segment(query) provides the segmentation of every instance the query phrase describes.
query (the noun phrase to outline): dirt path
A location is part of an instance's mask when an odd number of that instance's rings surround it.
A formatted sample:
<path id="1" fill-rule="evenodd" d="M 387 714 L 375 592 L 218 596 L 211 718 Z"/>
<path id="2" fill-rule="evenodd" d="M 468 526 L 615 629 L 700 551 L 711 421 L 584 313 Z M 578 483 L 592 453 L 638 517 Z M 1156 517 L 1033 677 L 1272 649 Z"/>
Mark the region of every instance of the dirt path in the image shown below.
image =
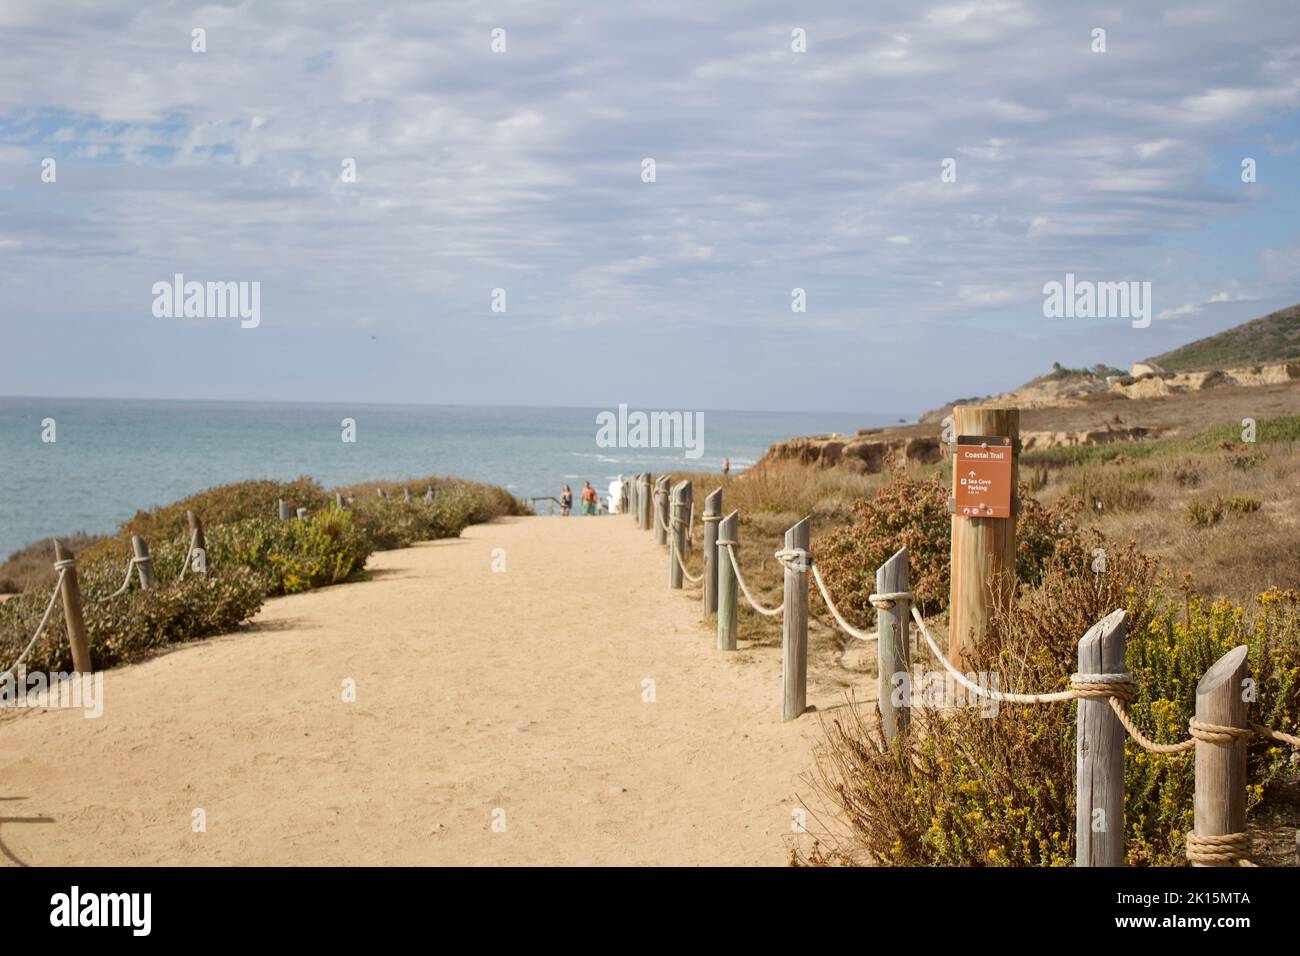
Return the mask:
<path id="1" fill-rule="evenodd" d="M 525 518 L 470 528 L 463 537 L 374 556 L 375 579 L 268 602 L 252 630 L 190 645 L 145 663 L 106 673 L 103 717 L 86 720 L 78 710 L 27 711 L 0 721 L 0 864 L 783 864 L 817 719 L 780 723 L 779 657 L 719 654 L 699 614 L 697 591 L 669 592 L 664 553 L 625 517 L 595 519 Z M 809 703 L 832 706 L 836 694 L 813 685 Z M 494 548 L 504 548 L 506 572 L 492 572 Z M 341 700 L 346 679 L 355 680 L 356 702 Z M 206 832 L 191 832 L 195 809 L 206 816 Z M 646 679 L 653 680 L 654 702 L 643 702 Z"/>

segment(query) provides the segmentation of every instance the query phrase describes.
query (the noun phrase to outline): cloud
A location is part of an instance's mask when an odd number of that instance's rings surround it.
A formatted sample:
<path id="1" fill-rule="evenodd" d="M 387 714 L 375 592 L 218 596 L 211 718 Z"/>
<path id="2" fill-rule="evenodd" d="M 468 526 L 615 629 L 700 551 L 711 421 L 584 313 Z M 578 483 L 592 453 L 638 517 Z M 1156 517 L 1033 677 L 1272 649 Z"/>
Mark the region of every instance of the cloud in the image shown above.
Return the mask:
<path id="1" fill-rule="evenodd" d="M 1014 2 L 781 9 L 745 2 L 726 8 L 669 0 L 650 8 L 509 5 L 489 12 L 477 3 L 394 3 L 377 12 L 345 3 L 224 5 L 106 0 L 78 6 L 29 0 L 0 7 L 0 197 L 6 240 L 0 302 L 24 323 L 66 322 L 74 334 L 105 314 L 136 319 L 151 282 L 177 271 L 265 282 L 267 326 L 325 338 L 371 316 L 424 350 L 487 348 L 494 339 L 478 322 L 509 330 L 520 356 L 497 350 L 498 373 L 454 372 L 445 399 L 513 398 L 556 377 L 529 365 L 579 319 L 613 346 L 619 336 L 701 329 L 720 338 L 738 322 L 753 333 L 788 328 L 790 288 L 808 289 L 807 327 L 859 335 L 864 343 L 895 332 L 900 311 L 917 330 L 943 330 L 976 314 L 1042 335 L 1036 307 L 992 315 L 1066 273 L 1186 283 L 1187 314 L 1221 275 L 1192 288 L 1199 266 L 1184 259 L 1163 267 L 1163 249 L 1229 220 L 1259 215 L 1243 193 L 1206 177 L 1224 144 L 1251 140 L 1250 123 L 1277 124 L 1284 153 L 1297 110 L 1300 16 L 1293 3 L 1264 3 L 1253 17 L 1230 17 L 1209 0 L 1181 4 L 1177 19 L 1109 12 L 1109 53 L 1090 53 L 1090 27 L 1069 10 Z M 717 395 L 769 401 L 741 364 L 709 371 Z M 1293 248 L 1258 255 L 1259 282 L 1283 287 L 1300 275 Z M 486 301 L 496 286 L 509 290 L 508 318 L 492 320 Z M 147 352 L 157 327 L 126 323 L 122 335 Z M 58 185 L 40 183 L 38 156 L 59 158 Z M 192 27 L 207 29 L 208 53 L 190 52 Z M 808 53 L 791 50 L 791 27 L 807 30 Z M 589 362 L 568 373 L 598 383 L 604 373 Z M 508 52 L 492 53 L 490 30 L 507 30 Z M 957 182 L 940 181 L 943 158 L 956 158 Z M 622 378 L 657 383 L 650 367 L 629 369 Z M 356 159 L 357 182 L 341 181 L 343 159 Z M 644 158 L 656 160 L 656 182 L 641 181 Z"/>

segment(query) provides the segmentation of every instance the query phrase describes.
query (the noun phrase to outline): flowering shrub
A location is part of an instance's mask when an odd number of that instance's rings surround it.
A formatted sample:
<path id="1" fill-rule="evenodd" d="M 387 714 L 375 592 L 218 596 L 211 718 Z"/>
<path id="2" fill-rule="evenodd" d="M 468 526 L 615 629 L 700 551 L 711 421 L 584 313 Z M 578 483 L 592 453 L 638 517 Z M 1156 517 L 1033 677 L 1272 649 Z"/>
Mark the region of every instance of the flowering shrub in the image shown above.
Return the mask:
<path id="1" fill-rule="evenodd" d="M 1072 865 L 1074 852 L 1075 705 L 1060 703 L 1043 705 L 1000 705 L 996 718 L 981 717 L 979 709 L 913 710 L 910 731 L 889 748 L 874 721 L 856 704 L 824 722 L 825 737 L 816 753 L 815 789 L 845 823 L 842 831 L 829 833 L 805 863 L 874 862 L 898 865 Z M 1177 600 L 1157 577 L 1155 562 L 1130 545 L 1109 554 L 1105 571 L 1097 574 L 1084 556 L 1053 556 L 1036 586 L 1023 586 L 1010 605 L 996 609 L 988 634 L 969 649 L 964 665 L 971 670 L 998 672 L 1003 690 L 1055 691 L 1065 689 L 1076 666 L 1078 641 L 1094 623 L 1119 606 L 1126 609 L 1129 623 L 1128 666 L 1139 687 L 1129 709 L 1138 728 L 1158 743 L 1187 739 L 1196 683 L 1215 660 L 1232 647 L 1247 643 L 1257 699 L 1251 706 L 1252 720 L 1292 734 L 1300 723 L 1300 593 L 1269 591 L 1252 610 L 1221 601 L 1210 605 L 1187 593 Z M 1183 865 L 1183 840 L 1192 822 L 1193 754 L 1151 755 L 1130 740 L 1126 746 L 1127 861 L 1132 865 Z M 1249 747 L 1249 808 L 1258 804 L 1264 786 L 1288 765 L 1291 749 L 1257 738 Z"/>
<path id="2" fill-rule="evenodd" d="M 898 471 L 889 485 L 881 487 L 874 498 L 855 503 L 853 523 L 832 529 L 814 542 L 813 553 L 831 594 L 850 622 L 866 628 L 875 617 L 867 597 L 875 590 L 875 570 L 904 545 L 909 551 L 911 588 L 923 613 L 930 614 L 946 609 L 949 598 L 949 556 L 951 544 L 951 515 L 948 509 L 949 487 L 938 475 L 922 481 Z M 1045 563 L 1058 552 L 1082 555 L 1081 534 L 1066 503 L 1047 508 L 1032 498 L 1022 484 L 1017 522 L 1017 572 L 1020 582 L 1037 582 Z"/>

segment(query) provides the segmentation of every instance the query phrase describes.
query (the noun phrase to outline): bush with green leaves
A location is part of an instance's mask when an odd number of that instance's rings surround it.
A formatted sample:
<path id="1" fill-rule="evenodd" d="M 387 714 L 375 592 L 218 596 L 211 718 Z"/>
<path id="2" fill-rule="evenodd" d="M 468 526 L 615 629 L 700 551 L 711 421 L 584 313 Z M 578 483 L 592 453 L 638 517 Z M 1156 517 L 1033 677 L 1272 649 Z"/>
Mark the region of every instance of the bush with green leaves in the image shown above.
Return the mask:
<path id="1" fill-rule="evenodd" d="M 834 808 L 843 828 L 827 833 L 807 863 L 872 862 L 899 865 L 1072 865 L 1074 850 L 1075 705 L 1058 703 L 1045 705 L 1000 704 L 996 718 L 982 717 L 979 709 L 913 710 L 911 729 L 890 748 L 872 717 L 856 705 L 824 722 L 825 738 L 817 747 L 815 789 Z M 1160 743 L 1186 739 L 1196 683 L 1214 661 L 1233 646 L 1246 643 L 1257 696 L 1251 719 L 1291 734 L 1300 726 L 1300 593 L 1269 591 L 1250 609 L 1171 594 L 1153 561 L 1132 545 L 1110 549 L 1105 572 L 1097 573 L 1084 555 L 1061 555 L 1048 562 L 1038 586 L 1022 586 L 1014 600 L 995 611 L 988 633 L 963 654 L 964 670 L 999 672 L 1002 690 L 1050 692 L 1065 689 L 1076 666 L 1078 641 L 1094 623 L 1119 606 L 1126 609 L 1129 628 L 1127 660 L 1139 690 L 1128 710 L 1143 733 Z M 1153 755 L 1129 740 L 1126 745 L 1126 850 L 1130 865 L 1184 865 L 1183 840 L 1192 822 L 1193 754 Z M 1290 750 L 1260 737 L 1249 744 L 1249 809 L 1257 806 L 1265 785 L 1290 765 Z"/>
<path id="2" fill-rule="evenodd" d="M 946 609 L 949 599 L 949 567 L 952 516 L 948 509 L 949 487 L 938 474 L 922 481 L 900 471 L 871 498 L 855 503 L 852 523 L 834 528 L 814 540 L 813 554 L 835 602 L 851 622 L 867 628 L 876 616 L 867 598 L 875 591 L 875 570 L 902 546 L 909 550 L 911 588 L 923 613 L 932 614 Z M 1019 491 L 1020 509 L 1017 520 L 1017 573 L 1019 581 L 1032 583 L 1039 579 L 1046 562 L 1058 553 L 1083 554 L 1082 536 L 1073 518 L 1072 506 L 1063 502 L 1047 508 L 1033 498 L 1023 483 Z"/>
<path id="3" fill-rule="evenodd" d="M 136 586 L 116 598 L 100 600 L 120 588 L 125 563 L 106 559 L 77 568 L 90 654 L 96 670 L 142 658 L 166 645 L 232 631 L 252 618 L 262 604 L 265 591 L 264 579 L 245 567 L 231 567 L 210 574 L 165 581 L 155 590 L 141 591 Z M 0 603 L 0 667 L 10 667 L 32 637 L 54 589 L 40 586 Z M 25 662 L 26 670 L 69 671 L 72 665 L 61 601 L 56 600 L 49 621 Z"/>
<path id="4" fill-rule="evenodd" d="M 345 581 L 361 570 L 374 548 L 371 539 L 354 521 L 350 512 L 328 507 L 302 520 L 253 519 L 218 525 L 205 529 L 207 566 L 214 570 L 243 566 L 264 580 L 265 593 L 269 596 L 298 592 Z M 153 548 L 154 566 L 160 576 L 173 578 L 179 575 L 188 547 L 188 538 L 176 537 Z"/>

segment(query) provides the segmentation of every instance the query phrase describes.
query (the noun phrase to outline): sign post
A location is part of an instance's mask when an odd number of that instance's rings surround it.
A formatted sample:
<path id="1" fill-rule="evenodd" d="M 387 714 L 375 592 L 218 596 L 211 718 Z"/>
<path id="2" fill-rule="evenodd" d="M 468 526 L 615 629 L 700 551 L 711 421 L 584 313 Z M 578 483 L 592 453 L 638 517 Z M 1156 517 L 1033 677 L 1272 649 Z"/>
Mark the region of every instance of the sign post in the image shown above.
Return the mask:
<path id="1" fill-rule="evenodd" d="M 1019 419 L 1019 409 L 978 406 L 955 406 L 953 417 L 953 503 L 950 570 L 951 581 L 949 659 L 958 665 L 965 645 L 985 634 L 992 608 L 999 597 L 1010 598 L 1015 586 Z"/>

